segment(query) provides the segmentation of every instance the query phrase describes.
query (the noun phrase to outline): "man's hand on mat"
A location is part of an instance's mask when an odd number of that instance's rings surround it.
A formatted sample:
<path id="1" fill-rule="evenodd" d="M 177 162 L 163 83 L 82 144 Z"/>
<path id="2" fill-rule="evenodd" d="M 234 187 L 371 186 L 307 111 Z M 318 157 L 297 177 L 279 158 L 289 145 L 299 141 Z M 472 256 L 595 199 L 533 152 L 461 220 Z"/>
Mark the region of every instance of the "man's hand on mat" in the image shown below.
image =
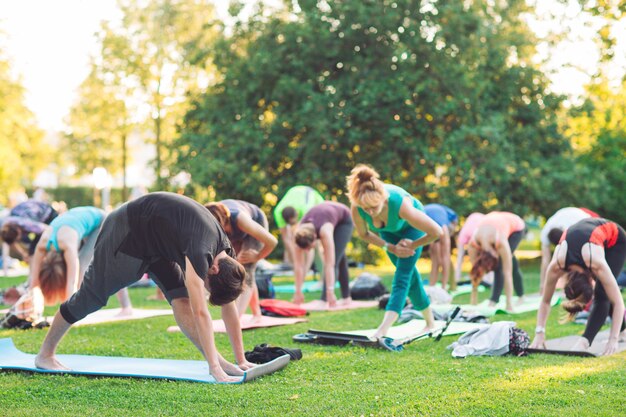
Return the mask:
<path id="1" fill-rule="evenodd" d="M 51 370 L 65 371 L 69 371 L 71 369 L 66 367 L 57 360 L 55 356 L 50 356 L 48 357 L 42 356 L 38 354 L 35 358 L 35 366 L 40 369 Z"/>
<path id="2" fill-rule="evenodd" d="M 304 303 L 304 296 L 302 292 L 298 292 L 300 293 L 295 293 L 293 299 L 293 303 L 297 304 L 301 304 Z"/>
<path id="3" fill-rule="evenodd" d="M 546 349 L 545 340 L 545 336 L 543 333 L 540 333 L 536 334 L 534 339 L 530 346 L 530 348 L 537 349 Z"/>
<path id="4" fill-rule="evenodd" d="M 247 249 L 247 250 L 241 252 L 238 256 L 238 261 L 242 264 L 248 264 L 257 262 L 259 260 L 258 257 L 259 252 L 255 250 L 251 249 Z"/>
<path id="5" fill-rule="evenodd" d="M 606 356 L 611 355 L 617 352 L 618 346 L 618 339 L 616 336 L 615 338 L 611 338 L 607 341 L 605 349 L 603 353 Z"/>

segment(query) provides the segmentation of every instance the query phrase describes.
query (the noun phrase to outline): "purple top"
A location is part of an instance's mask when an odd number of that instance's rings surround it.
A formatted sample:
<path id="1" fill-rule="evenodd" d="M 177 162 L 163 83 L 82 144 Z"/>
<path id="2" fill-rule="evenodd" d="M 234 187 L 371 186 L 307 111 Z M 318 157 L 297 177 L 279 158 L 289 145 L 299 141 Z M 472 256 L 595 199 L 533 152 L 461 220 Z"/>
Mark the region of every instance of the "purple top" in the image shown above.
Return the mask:
<path id="1" fill-rule="evenodd" d="M 304 216 L 301 221 L 301 223 L 312 223 L 315 229 L 316 235 L 319 239 L 319 232 L 322 226 L 327 223 L 331 223 L 335 227 L 341 223 L 348 222 L 352 222 L 351 217 L 350 209 L 343 204 L 329 201 L 325 201 L 311 208 Z"/>
<path id="2" fill-rule="evenodd" d="M 35 221 L 25 217 L 9 216 L 4 218 L 0 221 L 0 225 L 10 224 L 14 224 L 21 229 L 21 240 L 25 243 L 30 243 L 33 239 L 28 235 L 33 234 L 36 236 L 40 236 L 45 229 L 46 225 L 43 223 Z"/>

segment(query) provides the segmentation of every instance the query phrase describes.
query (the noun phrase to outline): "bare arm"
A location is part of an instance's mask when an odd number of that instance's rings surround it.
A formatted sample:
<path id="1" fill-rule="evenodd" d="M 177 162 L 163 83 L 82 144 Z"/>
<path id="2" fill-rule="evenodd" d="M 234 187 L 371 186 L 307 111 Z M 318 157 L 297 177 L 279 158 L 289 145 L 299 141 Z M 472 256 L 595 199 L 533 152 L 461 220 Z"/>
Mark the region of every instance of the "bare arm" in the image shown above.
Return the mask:
<path id="1" fill-rule="evenodd" d="M 49 237 L 47 233 L 41 238 L 36 247 L 35 252 L 31 260 L 29 274 L 28 284 L 30 288 L 39 287 L 39 276 L 42 262 L 47 252 L 46 247 Z"/>
<path id="2" fill-rule="evenodd" d="M 66 298 L 68 298 L 77 291 L 80 285 L 79 280 L 79 267 L 78 246 L 78 242 L 76 241 L 69 242 L 59 241 L 59 249 L 63 250 L 63 255 L 66 265 Z"/>
<path id="3" fill-rule="evenodd" d="M 563 273 L 557 262 L 557 255 L 559 247 L 557 246 L 553 257 L 546 270 L 546 280 L 544 286 L 544 290 L 542 294 L 542 299 L 540 303 L 537 315 L 537 327 L 541 327 L 545 328 L 551 308 L 551 299 L 554 294 L 557 282 L 559 278 Z M 536 333 L 533 341 L 530 347 L 537 348 L 545 347 L 545 331 L 540 333 Z"/>
<path id="4" fill-rule="evenodd" d="M 239 313 L 235 301 L 221 306 L 222 318 L 226 328 L 236 361 L 241 369 L 246 370 L 254 366 L 246 360 L 244 353 L 244 348 L 242 334 L 239 317 Z"/>
<path id="5" fill-rule="evenodd" d="M 307 263 L 305 262 L 306 254 L 305 250 L 301 248 L 296 245 L 293 246 L 295 250 L 293 259 L 294 265 L 295 291 L 293 300 L 295 304 L 300 304 L 304 302 L 304 296 L 302 291 L 304 280 L 306 275 Z"/>
<path id="6" fill-rule="evenodd" d="M 208 363 L 211 375 L 219 382 L 234 382 L 240 380 L 237 378 L 229 377 L 222 368 L 219 362 L 219 357 L 217 349 L 215 345 L 213 328 L 210 314 L 207 307 L 204 295 L 204 284 L 201 278 L 197 274 L 188 258 L 185 258 L 186 263 L 185 280 L 185 285 L 189 294 L 189 299 L 199 344 L 202 349 L 203 354 Z"/>
<path id="7" fill-rule="evenodd" d="M 249 253 L 250 259 L 240 259 L 240 262 L 245 263 L 253 263 L 265 258 L 273 251 L 277 244 L 276 238 L 266 229 L 261 225 L 253 220 L 250 216 L 245 213 L 240 213 L 237 219 L 237 226 L 244 232 L 248 234 L 263 244 L 263 248 L 256 254 Z M 241 255 L 245 258 L 246 256 L 244 251 Z"/>
<path id="8" fill-rule="evenodd" d="M 545 283 L 546 278 L 546 274 L 551 257 L 551 249 L 549 245 L 542 244 L 541 249 L 541 254 L 542 258 L 541 262 L 540 283 L 540 294 L 542 294 Z"/>
<path id="9" fill-rule="evenodd" d="M 335 256 L 335 244 L 333 236 L 334 230 L 334 226 L 330 223 L 325 223 L 320 229 L 319 236 L 320 234 L 320 239 L 323 249 L 324 267 L 324 275 L 326 286 L 326 293 L 327 299 L 331 307 L 336 304 L 336 299 L 334 290 L 335 284 L 335 265 L 336 261 Z"/>
<path id="10" fill-rule="evenodd" d="M 461 279 L 462 267 L 465 253 L 464 246 L 459 240 L 457 243 L 457 252 L 456 267 L 454 273 L 455 277 L 455 281 L 458 283 Z"/>
<path id="11" fill-rule="evenodd" d="M 451 261 L 451 235 L 450 230 L 448 226 L 443 226 L 443 236 L 441 240 L 441 256 L 442 268 L 443 280 L 442 285 L 445 287 L 444 283 L 448 283 Z"/>
<path id="12" fill-rule="evenodd" d="M 295 246 L 292 231 L 290 226 L 286 226 L 279 229 L 284 246 L 286 251 L 288 255 L 288 259 L 294 262 L 295 254 Z"/>
<path id="13" fill-rule="evenodd" d="M 404 198 L 399 211 L 399 216 L 407 221 L 410 225 L 419 230 L 425 232 L 425 235 L 418 239 L 413 241 L 410 248 L 414 250 L 420 247 L 428 244 L 442 238 L 443 234 L 442 228 L 434 221 L 423 212 L 415 208 L 412 204 L 410 198 Z"/>

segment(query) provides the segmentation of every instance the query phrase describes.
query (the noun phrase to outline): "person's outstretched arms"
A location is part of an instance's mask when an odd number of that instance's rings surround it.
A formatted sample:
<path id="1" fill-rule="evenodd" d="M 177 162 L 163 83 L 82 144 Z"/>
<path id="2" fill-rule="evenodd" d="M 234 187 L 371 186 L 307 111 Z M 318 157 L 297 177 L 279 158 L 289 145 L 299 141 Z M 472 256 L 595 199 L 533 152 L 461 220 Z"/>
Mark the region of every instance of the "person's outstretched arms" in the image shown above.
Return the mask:
<path id="1" fill-rule="evenodd" d="M 400 245 L 408 247 L 413 250 L 442 238 L 443 234 L 443 231 L 441 227 L 425 213 L 413 207 L 411 200 L 405 197 L 401 205 L 399 212 L 399 216 L 407 221 L 410 225 L 419 230 L 423 231 L 425 235 L 416 240 L 412 241 L 404 238 L 400 243 Z"/>
<path id="2" fill-rule="evenodd" d="M 229 338 L 236 361 L 240 369 L 244 371 L 255 366 L 245 358 L 242 334 L 239 317 L 239 313 L 234 301 L 221 306 L 222 316 Z M 227 368 L 231 364 L 219 355 L 222 368 L 232 375 Z"/>
<path id="3" fill-rule="evenodd" d="M 546 270 L 546 279 L 542 296 L 537 315 L 536 329 L 534 338 L 530 346 L 532 348 L 540 348 L 545 349 L 546 324 L 551 308 L 551 300 L 556 288 L 556 284 L 559 278 L 563 274 L 563 270 L 558 266 L 557 257 L 559 247 L 557 246 L 553 257 Z"/>
<path id="4" fill-rule="evenodd" d="M 238 254 L 238 258 L 237 260 L 243 264 L 248 264 L 257 262 L 262 259 L 266 258 L 273 250 L 277 244 L 277 239 L 266 229 L 261 225 L 253 220 L 250 216 L 245 213 L 240 213 L 237 219 L 237 225 L 241 230 L 249 235 L 263 244 L 263 246 L 260 251 L 248 249 Z"/>
<path id="5" fill-rule="evenodd" d="M 240 378 L 227 375 L 220 364 L 218 352 L 215 343 L 212 322 L 204 294 L 204 285 L 203 281 L 197 274 L 188 258 L 186 256 L 185 281 L 185 285 L 188 291 L 190 304 L 200 347 L 204 356 L 208 363 L 211 375 L 219 382 L 238 382 Z"/>
<path id="6" fill-rule="evenodd" d="M 295 247 L 293 260 L 294 264 L 295 294 L 294 292 L 293 302 L 297 304 L 301 304 L 304 302 L 303 287 L 304 282 L 307 271 L 306 270 L 306 261 L 305 259 L 307 254 L 305 250 L 301 248 L 296 245 Z"/>

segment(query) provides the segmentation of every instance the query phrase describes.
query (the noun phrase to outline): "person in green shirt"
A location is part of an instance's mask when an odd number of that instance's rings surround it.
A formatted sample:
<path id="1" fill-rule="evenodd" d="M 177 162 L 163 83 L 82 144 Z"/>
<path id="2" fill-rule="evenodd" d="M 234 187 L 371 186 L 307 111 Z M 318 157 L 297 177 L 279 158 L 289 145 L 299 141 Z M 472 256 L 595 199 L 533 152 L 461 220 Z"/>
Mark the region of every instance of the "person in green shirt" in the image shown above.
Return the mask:
<path id="1" fill-rule="evenodd" d="M 443 236 L 442 228 L 424 212 L 423 204 L 402 188 L 380 181 L 378 172 L 366 165 L 360 164 L 355 167 L 347 179 L 348 194 L 351 204 L 352 217 L 359 237 L 367 242 L 384 248 L 396 269 L 393 280 L 391 293 L 384 317 L 373 337 L 377 338 L 384 337 L 404 307 L 408 295 L 416 310 L 421 310 L 426 322 L 424 332 L 433 329 L 434 321 L 429 299 L 424 290 L 421 277 L 415 265 L 421 254 L 423 246 L 433 242 Z"/>

